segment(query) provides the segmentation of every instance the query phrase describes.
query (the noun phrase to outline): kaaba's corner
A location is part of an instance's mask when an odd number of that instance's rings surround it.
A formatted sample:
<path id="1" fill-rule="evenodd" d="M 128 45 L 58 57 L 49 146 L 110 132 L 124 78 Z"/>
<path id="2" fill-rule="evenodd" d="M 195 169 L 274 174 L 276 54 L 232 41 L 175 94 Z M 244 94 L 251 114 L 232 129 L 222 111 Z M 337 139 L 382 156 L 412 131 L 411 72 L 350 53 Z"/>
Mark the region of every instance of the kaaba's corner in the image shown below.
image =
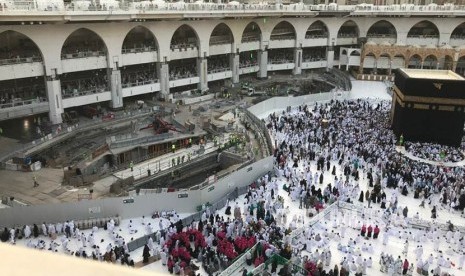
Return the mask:
<path id="1" fill-rule="evenodd" d="M 391 125 L 394 132 L 397 136 L 403 135 L 405 140 L 409 141 L 428 142 L 436 143 L 453 146 L 459 146 L 461 142 L 463 134 L 465 117 L 465 79 L 459 75 L 449 70 L 396 69 L 395 74 L 395 81 L 392 99 L 391 120 Z"/>

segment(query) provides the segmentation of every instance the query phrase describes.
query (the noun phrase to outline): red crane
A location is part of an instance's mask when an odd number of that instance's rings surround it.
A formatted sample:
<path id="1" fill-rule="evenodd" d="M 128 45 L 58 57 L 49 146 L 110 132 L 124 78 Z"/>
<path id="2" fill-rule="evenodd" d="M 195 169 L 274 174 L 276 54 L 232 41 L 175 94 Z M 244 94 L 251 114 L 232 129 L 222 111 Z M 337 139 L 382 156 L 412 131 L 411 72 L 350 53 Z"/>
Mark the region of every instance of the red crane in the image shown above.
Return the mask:
<path id="1" fill-rule="evenodd" d="M 152 128 L 154 129 L 155 133 L 156 134 L 160 134 L 169 132 L 170 130 L 172 131 L 181 132 L 175 128 L 174 125 L 165 121 L 159 117 L 155 117 L 154 121 L 152 123 L 147 126 L 140 129 L 141 130 Z"/>

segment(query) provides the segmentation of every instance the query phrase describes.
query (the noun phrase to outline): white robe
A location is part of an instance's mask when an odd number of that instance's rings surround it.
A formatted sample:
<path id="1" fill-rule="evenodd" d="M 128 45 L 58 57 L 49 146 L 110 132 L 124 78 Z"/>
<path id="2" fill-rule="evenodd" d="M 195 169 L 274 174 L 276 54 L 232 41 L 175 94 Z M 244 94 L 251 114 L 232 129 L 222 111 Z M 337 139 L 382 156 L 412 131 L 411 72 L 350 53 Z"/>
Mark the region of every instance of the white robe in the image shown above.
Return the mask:
<path id="1" fill-rule="evenodd" d="M 30 229 L 29 225 L 26 225 L 24 229 L 24 235 L 26 239 L 30 237 L 31 233 L 31 229 Z"/>

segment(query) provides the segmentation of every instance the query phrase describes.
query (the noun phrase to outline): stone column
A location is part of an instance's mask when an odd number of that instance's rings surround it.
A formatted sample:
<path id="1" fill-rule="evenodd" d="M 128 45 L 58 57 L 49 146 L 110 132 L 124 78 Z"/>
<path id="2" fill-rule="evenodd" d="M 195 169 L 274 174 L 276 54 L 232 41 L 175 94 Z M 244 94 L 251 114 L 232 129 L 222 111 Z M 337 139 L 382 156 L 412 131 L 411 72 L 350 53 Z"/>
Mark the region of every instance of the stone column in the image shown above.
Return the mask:
<path id="1" fill-rule="evenodd" d="M 157 75 L 160 83 L 160 98 L 162 98 L 167 99 L 170 90 L 169 83 L 169 66 L 167 62 L 158 62 L 156 66 L 157 71 Z"/>
<path id="2" fill-rule="evenodd" d="M 197 69 L 199 77 L 199 81 L 198 88 L 201 92 L 207 91 L 208 89 L 208 75 L 207 58 L 198 58 L 197 61 Z"/>
<path id="3" fill-rule="evenodd" d="M 123 100 L 122 89 L 121 76 L 121 72 L 120 70 L 116 70 L 108 69 L 111 70 L 110 74 L 110 78 L 111 84 L 110 82 L 111 92 L 111 100 L 110 105 L 111 109 L 115 110 L 124 108 L 123 107 Z"/>
<path id="4" fill-rule="evenodd" d="M 334 63 L 334 47 L 332 46 L 328 46 L 327 49 L 327 68 L 332 68 Z M 349 56 L 348 57 L 349 59 Z"/>
<path id="5" fill-rule="evenodd" d="M 237 54 L 231 54 L 230 57 L 230 67 L 232 71 L 232 77 L 231 79 L 232 83 L 238 83 L 239 81 L 239 55 Z"/>
<path id="6" fill-rule="evenodd" d="M 47 90 L 47 94 L 49 105 L 49 119 L 52 124 L 58 124 L 62 123 L 62 116 L 61 116 L 64 111 L 62 100 L 61 87 L 61 83 L 59 79 L 55 77 L 47 77 L 46 86 Z"/>
<path id="7" fill-rule="evenodd" d="M 267 72 L 268 58 L 268 54 L 266 50 L 260 50 L 258 53 L 259 72 L 258 72 L 257 76 L 260 80 L 261 79 L 267 78 Z"/>
<path id="8" fill-rule="evenodd" d="M 393 60 L 391 59 L 389 59 L 389 66 L 388 75 L 390 76 L 392 73 L 392 66 Z"/>
<path id="9" fill-rule="evenodd" d="M 293 75 L 300 75 L 302 71 L 302 48 L 295 48 L 294 51 L 294 62 L 295 66 L 293 71 Z"/>

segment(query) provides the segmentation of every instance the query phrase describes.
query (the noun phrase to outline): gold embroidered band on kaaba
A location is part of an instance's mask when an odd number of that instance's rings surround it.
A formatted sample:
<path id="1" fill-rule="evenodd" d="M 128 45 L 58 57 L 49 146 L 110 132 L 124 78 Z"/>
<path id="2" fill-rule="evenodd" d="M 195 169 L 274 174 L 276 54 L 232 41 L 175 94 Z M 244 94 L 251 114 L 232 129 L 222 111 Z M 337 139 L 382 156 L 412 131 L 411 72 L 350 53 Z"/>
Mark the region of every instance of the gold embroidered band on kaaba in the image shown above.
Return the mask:
<path id="1" fill-rule="evenodd" d="M 455 107 L 465 107 L 465 99 L 455 99 L 445 98 L 431 97 L 411 96 L 405 95 L 401 92 L 395 84 L 394 87 L 394 96 L 399 105 L 403 107 L 408 103 L 412 108 L 417 109 L 422 109 L 427 110 L 431 109 L 431 105 L 438 106 L 434 110 L 445 111 L 458 111 Z"/>

